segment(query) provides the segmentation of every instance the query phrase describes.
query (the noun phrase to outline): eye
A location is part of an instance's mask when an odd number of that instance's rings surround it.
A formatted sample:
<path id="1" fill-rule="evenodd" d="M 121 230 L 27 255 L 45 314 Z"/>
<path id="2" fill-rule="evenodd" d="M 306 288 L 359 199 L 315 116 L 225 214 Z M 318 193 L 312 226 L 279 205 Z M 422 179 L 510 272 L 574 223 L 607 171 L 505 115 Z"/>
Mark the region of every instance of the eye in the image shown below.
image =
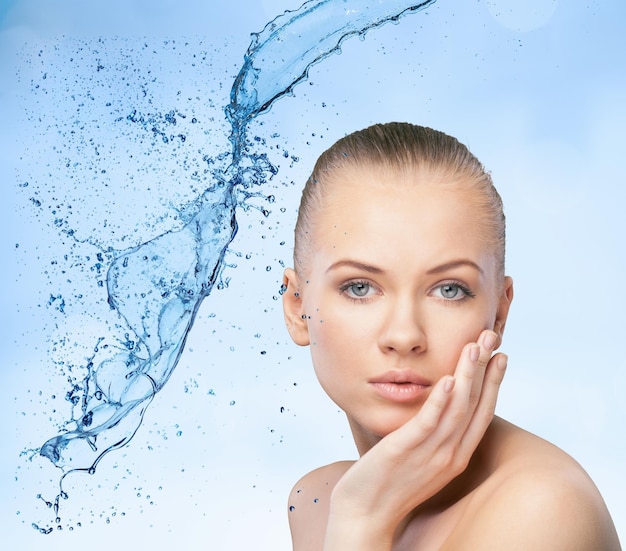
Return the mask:
<path id="1" fill-rule="evenodd" d="M 341 293 L 354 300 L 362 301 L 369 298 L 375 291 L 374 287 L 366 281 L 351 281 L 344 284 L 341 288 Z"/>
<path id="2" fill-rule="evenodd" d="M 467 298 L 473 298 L 475 295 L 471 292 L 467 286 L 456 282 L 446 282 L 434 288 L 435 295 L 448 301 L 460 301 Z"/>
<path id="3" fill-rule="evenodd" d="M 447 299 L 454 299 L 458 294 L 462 292 L 458 286 L 453 284 L 448 284 L 441 286 L 440 290 L 443 297 Z"/>

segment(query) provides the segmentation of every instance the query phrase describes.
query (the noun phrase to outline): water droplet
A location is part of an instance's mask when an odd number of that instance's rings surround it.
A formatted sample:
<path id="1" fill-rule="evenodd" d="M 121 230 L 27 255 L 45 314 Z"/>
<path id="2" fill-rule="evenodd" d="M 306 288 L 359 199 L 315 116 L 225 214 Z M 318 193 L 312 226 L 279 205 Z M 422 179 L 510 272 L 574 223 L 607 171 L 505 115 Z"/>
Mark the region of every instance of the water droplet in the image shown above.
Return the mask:
<path id="1" fill-rule="evenodd" d="M 224 252 L 234 236 L 236 206 L 242 206 L 234 190 L 251 190 L 252 186 L 265 184 L 277 174 L 277 167 L 272 165 L 265 154 L 251 154 L 248 149 L 247 127 L 260 112 L 268 110 L 272 103 L 289 92 L 311 65 L 331 54 L 344 37 L 354 34 L 355 21 L 363 32 L 395 17 L 393 1 L 372 9 L 362 21 L 357 14 L 333 20 L 315 36 L 310 37 L 318 47 L 312 49 L 306 42 L 309 38 L 290 36 L 290 32 L 302 16 L 312 18 L 334 11 L 336 2 L 319 2 L 312 12 L 287 12 L 274 21 L 280 33 L 262 31 L 256 35 L 249 51 L 251 59 L 259 60 L 279 42 L 291 54 L 303 53 L 294 65 L 286 66 L 279 56 L 259 65 L 245 64 L 235 83 L 234 100 L 226 109 L 232 132 L 232 147 L 211 159 L 199 149 L 199 158 L 203 158 L 208 187 L 189 208 L 180 209 L 177 228 L 160 234 L 146 221 L 151 239 L 141 242 L 141 234 L 123 236 L 129 240 L 115 252 L 112 247 L 96 255 L 98 263 L 89 267 L 94 273 L 97 287 L 108 290 L 108 304 L 120 321 L 116 328 L 126 339 L 117 339 L 115 347 L 122 350 L 113 357 L 99 338 L 92 357 L 82 367 L 86 370 L 85 389 L 70 394 L 89 403 L 94 397 L 99 401 L 83 408 L 72 420 L 78 427 L 48 440 L 40 449 L 57 466 L 74 461 L 68 443 L 81 441 L 89 451 L 71 466 L 84 470 L 102 457 L 111 431 L 118 437 L 130 440 L 142 421 L 124 415 L 127 397 L 145 396 L 142 410 L 165 383 L 180 357 L 169 352 L 185 341 L 187 334 L 180 331 L 181 327 L 191 328 L 201 301 L 210 294 L 213 285 L 221 289 L 228 287 L 229 278 L 220 280 Z M 164 113 L 154 106 L 141 113 L 144 103 L 136 102 L 131 106 L 119 103 L 125 111 L 116 113 L 123 125 L 137 129 L 140 143 L 146 142 L 145 154 L 156 160 L 194 146 L 187 115 L 174 108 Z M 88 161 L 82 155 L 79 160 L 70 143 L 65 157 L 60 160 L 75 177 Z M 66 206 L 50 205 L 59 231 L 72 235 Z M 103 395 L 95 390 L 100 381 L 107 380 L 105 389 L 124 388 L 124 396 L 102 403 Z M 79 125 L 84 123 L 79 112 L 71 129 L 83 150 L 82 138 L 90 138 Z M 49 195 L 42 196 L 35 190 L 26 197 L 39 211 Z M 97 60 L 96 73 L 113 73 L 114 62 Z M 51 298 L 49 306 L 64 313 L 65 300 L 59 295 Z M 148 83 L 134 90 L 136 97 L 142 96 L 152 104 Z M 111 167 L 92 166 L 88 170 L 98 175 L 111 173 Z M 188 175 L 196 184 L 205 177 L 196 167 Z M 103 146 L 98 145 L 93 155 L 101 161 L 105 158 Z M 295 164 L 300 158 L 285 148 L 284 155 Z M 209 164 L 228 162 L 229 172 Z M 261 146 L 266 145 L 265 137 L 252 138 Z M 265 218 L 270 215 L 270 210 L 259 208 Z M 101 227 L 113 226 L 110 221 L 103 220 Z M 275 196 L 269 195 L 266 202 L 275 203 Z M 99 351 L 104 351 L 105 359 L 95 357 Z M 172 48 L 174 41 L 164 41 L 165 46 Z M 200 235 L 210 239 L 210 248 Z M 195 125 L 198 121 L 195 116 L 189 120 Z M 215 186 L 207 180 L 215 176 Z M 145 392 L 144 385 L 155 390 Z M 138 214 L 139 223 L 146 219 Z M 87 469 L 93 475 L 95 467 Z"/>

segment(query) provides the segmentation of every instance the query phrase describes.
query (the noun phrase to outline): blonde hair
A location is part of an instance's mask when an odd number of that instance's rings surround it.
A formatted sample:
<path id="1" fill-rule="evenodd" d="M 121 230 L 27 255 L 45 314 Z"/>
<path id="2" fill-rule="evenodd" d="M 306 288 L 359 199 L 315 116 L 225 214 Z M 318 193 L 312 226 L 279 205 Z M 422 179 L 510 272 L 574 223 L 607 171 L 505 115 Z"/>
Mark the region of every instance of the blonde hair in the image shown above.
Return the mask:
<path id="1" fill-rule="evenodd" d="M 505 219 L 501 197 L 495 188 L 490 175 L 469 149 L 455 138 L 436 130 L 408 123 L 377 124 L 351 134 L 339 140 L 319 157 L 303 190 L 295 229 L 294 266 L 299 275 L 306 273 L 307 260 L 310 254 L 316 214 L 324 208 L 324 199 L 331 184 L 336 185 L 341 179 L 333 177 L 345 168 L 367 166 L 402 172 L 425 172 L 437 175 L 437 180 L 447 184 L 458 185 L 473 192 L 473 198 L 476 202 L 478 212 L 482 214 L 485 239 L 494 249 L 499 279 L 504 277 L 505 237 Z"/>

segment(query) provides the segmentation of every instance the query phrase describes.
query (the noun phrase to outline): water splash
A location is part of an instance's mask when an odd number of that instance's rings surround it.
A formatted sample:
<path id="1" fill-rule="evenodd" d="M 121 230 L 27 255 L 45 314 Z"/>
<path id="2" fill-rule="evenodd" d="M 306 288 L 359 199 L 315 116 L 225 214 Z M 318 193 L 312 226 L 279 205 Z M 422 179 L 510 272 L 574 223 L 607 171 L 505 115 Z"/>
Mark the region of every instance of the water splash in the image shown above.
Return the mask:
<path id="1" fill-rule="evenodd" d="M 360 35 L 389 21 L 397 21 L 402 14 L 422 10 L 436 1 L 384 0 L 368 3 L 361 0 L 325 0 L 305 2 L 297 11 L 289 11 L 267 24 L 263 31 L 253 35 L 241 69 L 233 85 L 225 115 L 231 126 L 231 151 L 217 155 L 213 159 L 228 160 L 228 167 L 211 170 L 212 184 L 180 213 L 180 226 L 123 251 L 99 245 L 98 270 L 108 261 L 105 281 L 109 306 L 116 314 L 124 337 L 118 351 L 111 353 L 98 340 L 84 370 L 85 376 L 73 385 L 67 395 L 75 410 L 64 431 L 45 442 L 38 451 L 63 471 L 59 493 L 53 502 L 46 502 L 54 511 L 58 526 L 60 499 L 68 498 L 62 487 L 64 477 L 75 471 L 94 473 L 99 461 L 109 452 L 127 444 L 140 426 L 146 409 L 157 392 L 165 385 L 177 364 L 199 308 L 219 280 L 228 246 L 237 232 L 235 208 L 254 193 L 248 190 L 265 182 L 278 171 L 263 154 L 253 154 L 246 133 L 249 123 L 305 78 L 311 66 L 339 49 L 343 40 L 354 35 Z M 186 139 L 184 134 L 168 134 L 161 127 L 176 124 L 176 111 L 157 118 L 146 116 L 133 109 L 127 120 L 140 125 L 161 140 Z M 65 303 L 60 294 L 49 299 L 62 312 Z M 73 230 L 65 229 L 66 234 L 75 239 Z M 44 534 L 51 530 L 34 526 Z"/>
<path id="2" fill-rule="evenodd" d="M 420 2 L 405 0 L 365 2 L 361 0 L 324 0 L 306 2 L 297 11 L 288 11 L 269 22 L 261 33 L 252 33 L 252 41 L 244 57 L 244 63 L 232 87 L 230 104 L 225 110 L 232 127 L 231 141 L 236 160 L 245 141 L 245 130 L 249 121 L 269 109 L 276 100 L 292 91 L 294 86 L 306 78 L 311 67 L 340 49 L 342 41 L 357 34 L 362 36 L 370 30 L 391 21 L 397 22 L 404 13 L 420 11 L 436 1 L 424 0 Z"/>

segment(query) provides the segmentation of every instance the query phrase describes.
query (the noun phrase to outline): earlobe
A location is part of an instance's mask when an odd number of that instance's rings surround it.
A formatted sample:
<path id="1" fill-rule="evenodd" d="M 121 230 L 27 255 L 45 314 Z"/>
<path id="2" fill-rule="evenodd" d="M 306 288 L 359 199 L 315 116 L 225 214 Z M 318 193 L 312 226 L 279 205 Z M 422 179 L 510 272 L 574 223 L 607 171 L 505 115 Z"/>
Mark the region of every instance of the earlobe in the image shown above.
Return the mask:
<path id="1" fill-rule="evenodd" d="M 498 336 L 497 349 L 501 344 L 503 335 L 510 307 L 514 294 L 512 277 L 506 276 L 499 302 L 493 329 Z"/>
<path id="2" fill-rule="evenodd" d="M 283 289 L 285 289 L 282 296 L 283 309 L 285 322 L 289 333 L 293 341 L 300 346 L 305 346 L 310 344 L 307 319 L 304 313 L 298 278 L 296 272 L 291 268 L 287 268 L 284 273 L 283 278 Z"/>

